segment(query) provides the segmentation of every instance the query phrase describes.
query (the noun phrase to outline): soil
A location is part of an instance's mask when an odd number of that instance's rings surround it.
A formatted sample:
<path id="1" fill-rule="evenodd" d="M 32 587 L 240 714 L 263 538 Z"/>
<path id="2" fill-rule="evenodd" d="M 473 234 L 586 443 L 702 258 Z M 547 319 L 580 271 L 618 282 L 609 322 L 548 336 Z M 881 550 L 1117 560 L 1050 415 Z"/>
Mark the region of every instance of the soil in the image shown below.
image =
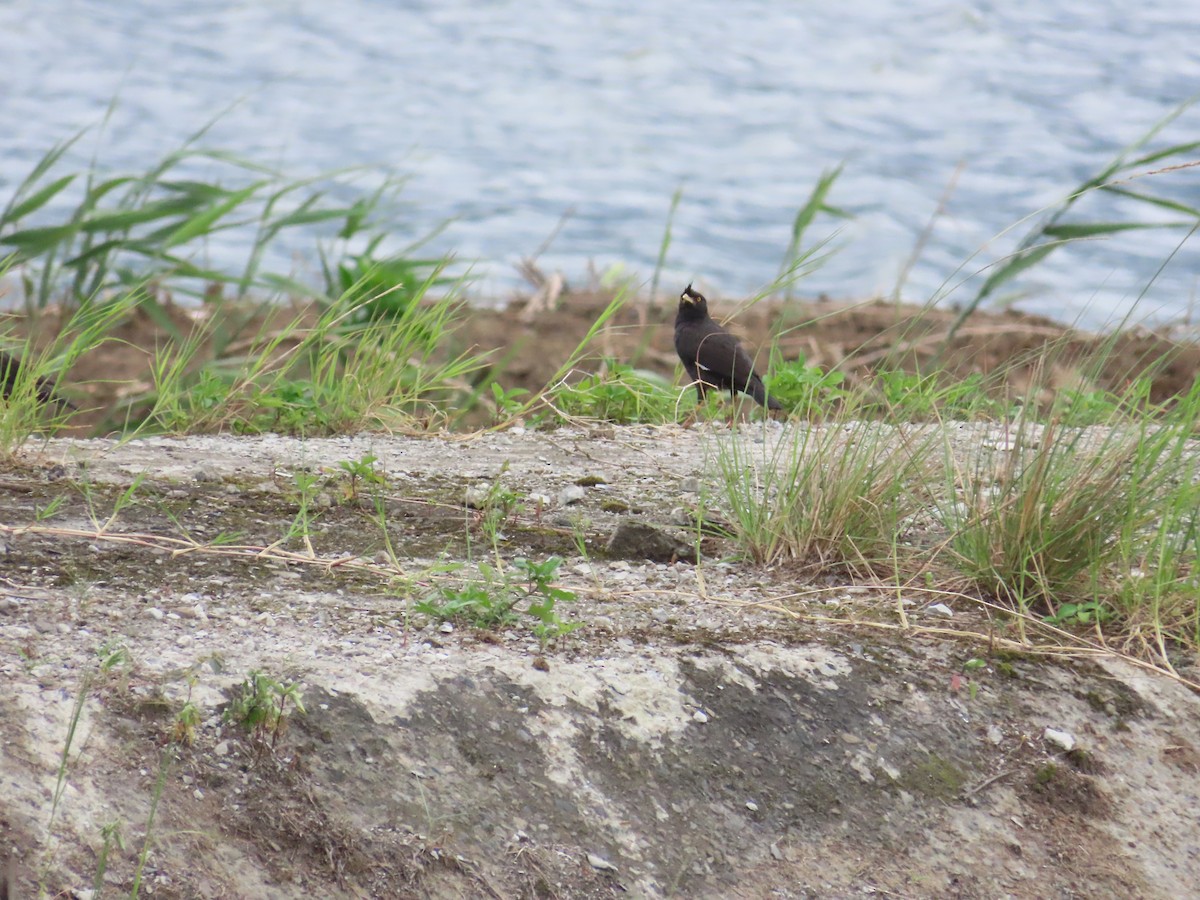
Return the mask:
<path id="1" fill-rule="evenodd" d="M 1161 403 L 1190 389 L 1200 367 L 1200 346 L 1191 334 L 1130 328 L 1112 336 L 1083 333 L 1045 318 L 1017 312 L 976 312 L 948 343 L 944 340 L 957 314 L 952 310 L 921 308 L 875 301 L 847 304 L 826 300 L 764 301 L 749 306 L 713 300 L 713 317 L 726 320 L 754 351 L 776 343 L 783 357 L 842 371 L 851 384 L 882 365 L 924 371 L 943 365 L 954 378 L 979 373 L 993 377 L 995 394 L 1026 398 L 1036 383 L 1035 400 L 1048 401 L 1058 389 L 1120 389 L 1152 364 L 1150 400 Z M 556 307 L 529 314 L 525 298 L 514 299 L 505 309 L 471 307 L 446 348 L 447 352 L 489 352 L 489 364 L 474 374 L 477 381 L 494 377 L 504 388 L 539 392 L 554 377 L 613 297 L 609 292 L 586 290 L 565 293 Z M 197 319 L 213 314 L 215 307 L 189 308 L 172 305 L 164 294 L 159 305 L 139 308 L 113 331 L 114 340 L 83 355 L 63 379 L 65 393 L 84 411 L 73 417 L 73 434 L 107 433 L 122 421 L 114 412 L 125 399 L 150 391 L 152 357 L 172 329 L 185 335 Z M 624 306 L 600 333 L 578 369 L 593 371 L 604 357 L 628 363 L 674 378 L 679 365 L 672 346 L 674 308 L 633 301 Z M 269 328 L 261 314 L 222 307 L 226 331 L 237 321 L 243 322 L 227 353 L 245 352 L 253 335 Z M 51 311 L 33 322 L 15 321 L 16 335 L 33 326 L 42 342 L 57 330 L 59 318 Z M 274 312 L 280 324 L 298 313 L 287 306 Z"/>
<path id="2" fill-rule="evenodd" d="M 738 561 L 727 539 L 679 527 L 680 513 L 710 489 L 704 467 L 719 439 L 768 446 L 802 424 L 766 422 L 738 427 L 613 427 L 420 438 L 378 435 L 302 440 L 273 436 L 44 441 L 0 467 L 0 848 L 16 855 L 14 896 L 94 897 L 140 890 L 156 898 L 395 898 L 810 897 L 1185 897 L 1200 880 L 1200 839 L 1190 815 L 1200 801 L 1200 699 L 1187 683 L 1108 654 L 1048 653 L 1021 641 L 1011 621 L 970 600 Z M 473 582 L 495 593 L 520 558 L 543 561 L 552 553 L 565 558 L 554 577 L 562 617 L 583 626 L 542 645 L 525 613 L 497 629 L 441 622 L 420 612 L 419 602 Z M 252 670 L 298 690 L 304 708 L 256 735 L 225 714 Z M 692 554 L 650 561 L 627 539 L 606 555 L 612 533 L 631 523 L 668 536 Z M 989 425 L 953 424 L 955 453 L 988 445 Z M 341 464 L 376 456 L 379 479 L 351 478 Z M 295 474 L 314 475 L 315 490 L 300 494 Z M 114 824 L 122 839 L 106 848 L 101 829 Z"/>

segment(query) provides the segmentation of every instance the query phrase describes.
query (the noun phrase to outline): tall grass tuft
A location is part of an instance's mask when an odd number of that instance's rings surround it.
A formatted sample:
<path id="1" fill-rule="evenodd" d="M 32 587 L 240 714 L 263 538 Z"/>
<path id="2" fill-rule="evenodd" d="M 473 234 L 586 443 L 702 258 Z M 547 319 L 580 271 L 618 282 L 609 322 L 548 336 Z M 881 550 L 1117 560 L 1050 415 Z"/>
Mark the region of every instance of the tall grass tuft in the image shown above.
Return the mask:
<path id="1" fill-rule="evenodd" d="M 18 363 L 5 397 L 0 397 L 0 457 L 11 455 L 35 433 L 52 434 L 68 424 L 72 412 L 71 389 L 63 376 L 81 356 L 111 339 L 110 333 L 115 324 L 140 301 L 140 293 L 131 292 L 103 305 L 89 305 L 76 310 L 51 341 L 40 347 L 31 338 L 9 340 L 0 323 L 0 350 Z"/>
<path id="2" fill-rule="evenodd" d="M 875 422 L 844 420 L 822 425 L 794 424 L 774 438 L 768 436 L 760 445 L 739 430 L 716 440 L 714 456 L 719 501 L 731 517 L 736 541 L 751 558 L 763 564 L 794 560 L 818 569 L 841 569 L 864 575 L 894 571 L 907 521 L 927 504 L 921 493 L 928 480 L 926 473 L 931 446 L 929 436 L 901 427 L 891 428 Z"/>
<path id="3" fill-rule="evenodd" d="M 1079 602 L 1091 602 L 1088 612 L 1107 616 L 1114 589 L 1113 568 L 1142 545 L 1144 536 L 1177 501 L 1179 488 L 1190 481 L 1186 431 L 1145 417 L 1133 420 L 1118 415 L 1107 425 L 1080 428 L 1064 424 L 1063 417 L 1052 410 L 1044 426 L 1025 414 L 1009 419 L 975 455 L 973 469 L 947 464 L 953 479 L 942 499 L 942 515 L 951 532 L 948 548 L 956 568 L 975 587 L 1024 611 L 1034 608 L 1058 620 L 1063 606 L 1070 603 L 1069 612 L 1081 609 Z"/>
<path id="4" fill-rule="evenodd" d="M 196 333 L 160 351 L 154 365 L 154 388 L 144 420 L 151 429 L 178 432 L 230 430 L 240 433 L 270 431 L 303 434 L 323 434 L 374 429 L 408 429 L 424 427 L 454 405 L 454 398 L 471 390 L 466 377 L 485 362 L 483 357 L 466 353 L 445 356 L 442 349 L 462 307 L 454 293 L 431 300 L 424 295 L 440 276 L 439 270 L 414 289 L 400 311 L 380 318 L 371 311 L 387 299 L 352 288 L 313 317 L 303 311 L 277 325 L 267 320 L 244 353 L 220 359 L 201 360 L 211 320 L 199 324 Z"/>

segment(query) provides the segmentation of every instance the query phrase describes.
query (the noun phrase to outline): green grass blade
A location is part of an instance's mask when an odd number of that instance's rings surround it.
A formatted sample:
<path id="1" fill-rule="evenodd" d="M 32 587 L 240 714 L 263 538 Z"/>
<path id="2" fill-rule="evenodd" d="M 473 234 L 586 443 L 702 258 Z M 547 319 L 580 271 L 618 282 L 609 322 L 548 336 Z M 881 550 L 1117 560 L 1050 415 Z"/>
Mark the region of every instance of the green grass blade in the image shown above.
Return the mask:
<path id="1" fill-rule="evenodd" d="M 1064 241 L 1078 240 L 1128 231 L 1150 229 L 1191 227 L 1192 223 L 1181 223 L 1177 222 L 1163 223 L 1124 222 L 1122 223 L 1072 223 L 1049 226 L 1043 229 L 1043 234 L 1048 237 Z"/>
<path id="2" fill-rule="evenodd" d="M 8 218 L 14 221 L 18 220 L 42 207 L 71 183 L 76 178 L 76 174 L 71 174 L 57 179 L 35 193 L 28 198 L 12 208 Z"/>
<path id="3" fill-rule="evenodd" d="M 164 248 L 172 248 L 188 242 L 193 239 L 211 232 L 216 222 L 223 218 L 250 198 L 263 186 L 264 182 L 258 182 L 232 194 L 227 200 L 206 210 L 190 219 L 166 237 L 163 242 Z"/>

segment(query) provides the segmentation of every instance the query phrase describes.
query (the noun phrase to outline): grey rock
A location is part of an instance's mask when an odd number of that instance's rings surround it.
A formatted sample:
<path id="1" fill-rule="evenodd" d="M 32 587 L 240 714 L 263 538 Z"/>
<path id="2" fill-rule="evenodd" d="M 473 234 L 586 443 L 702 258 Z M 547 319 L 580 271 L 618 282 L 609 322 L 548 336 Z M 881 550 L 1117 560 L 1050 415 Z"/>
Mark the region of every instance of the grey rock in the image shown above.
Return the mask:
<path id="1" fill-rule="evenodd" d="M 699 478 L 693 476 L 689 476 L 682 479 L 680 485 L 681 492 L 686 493 L 699 493 L 701 487 Z"/>
<path id="2" fill-rule="evenodd" d="M 1070 733 L 1047 727 L 1043 733 L 1043 739 L 1048 743 L 1058 747 L 1065 752 L 1071 752 L 1076 746 L 1076 738 Z"/>
<path id="3" fill-rule="evenodd" d="M 630 519 L 620 522 L 606 545 L 606 552 L 608 556 L 617 558 L 669 562 L 675 559 L 690 556 L 692 547 L 665 531 L 645 523 Z"/>
<path id="4" fill-rule="evenodd" d="M 619 872 L 618 868 L 608 861 L 596 854 L 588 853 L 587 858 L 588 864 L 598 871 Z"/>
<path id="5" fill-rule="evenodd" d="M 465 492 L 464 503 L 466 507 L 474 509 L 485 509 L 492 487 L 490 483 L 478 483 L 467 488 Z"/>
<path id="6" fill-rule="evenodd" d="M 580 502 L 586 497 L 587 492 L 586 488 L 576 485 L 568 485 L 561 490 L 558 495 L 558 506 L 566 506 Z"/>

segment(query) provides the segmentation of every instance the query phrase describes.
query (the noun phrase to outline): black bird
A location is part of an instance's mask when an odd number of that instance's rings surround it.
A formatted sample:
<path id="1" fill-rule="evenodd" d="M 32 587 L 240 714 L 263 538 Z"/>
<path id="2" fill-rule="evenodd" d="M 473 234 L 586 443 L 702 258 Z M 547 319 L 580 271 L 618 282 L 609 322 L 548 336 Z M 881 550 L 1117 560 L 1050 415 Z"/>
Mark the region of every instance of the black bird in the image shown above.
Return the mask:
<path id="1" fill-rule="evenodd" d="M 21 364 L 17 358 L 4 351 L 0 351 L 0 398 L 7 398 L 11 397 L 16 388 L 21 369 Z M 35 389 L 37 398 L 43 404 L 53 404 L 62 409 L 75 410 L 74 406 L 58 394 L 52 381 L 46 378 L 38 378 Z"/>
<path id="2" fill-rule="evenodd" d="M 706 298 L 689 284 L 681 294 L 675 325 L 675 347 L 689 377 L 694 384 L 702 403 L 709 388 L 748 394 L 758 403 L 772 410 L 780 410 L 784 407 L 776 400 L 768 396 L 762 380 L 754 370 L 753 362 L 736 338 L 712 319 L 708 311 Z"/>

